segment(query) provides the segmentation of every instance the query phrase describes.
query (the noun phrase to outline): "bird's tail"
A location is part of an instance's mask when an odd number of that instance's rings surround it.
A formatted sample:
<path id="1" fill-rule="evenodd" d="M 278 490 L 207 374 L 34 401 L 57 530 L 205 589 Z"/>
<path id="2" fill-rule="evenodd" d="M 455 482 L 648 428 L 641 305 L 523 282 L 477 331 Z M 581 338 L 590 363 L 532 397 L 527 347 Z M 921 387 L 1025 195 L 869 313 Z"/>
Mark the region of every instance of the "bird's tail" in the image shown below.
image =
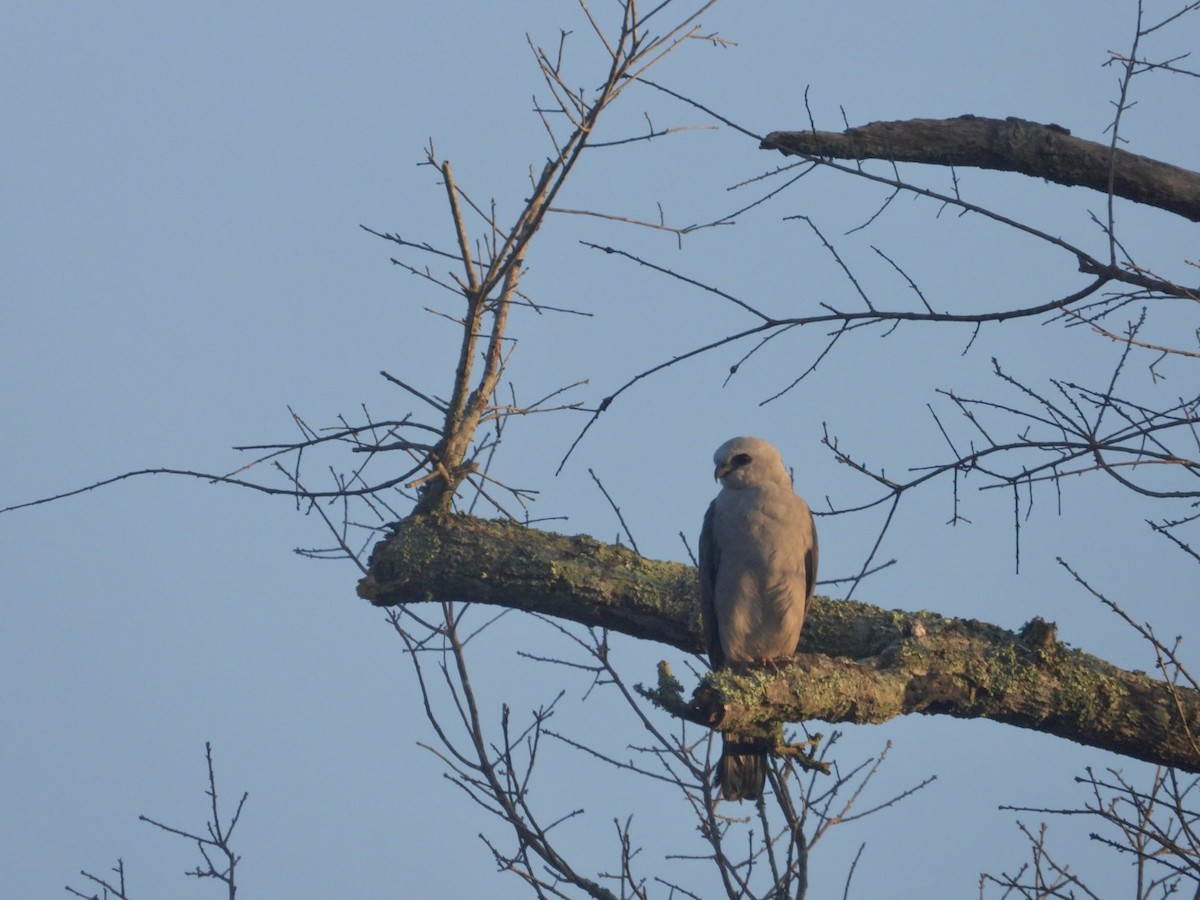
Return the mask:
<path id="1" fill-rule="evenodd" d="M 757 800 L 763 794 L 768 763 L 768 749 L 771 743 L 760 740 L 747 740 L 730 735 L 724 737 L 721 755 L 718 764 L 715 782 L 723 798 L 730 801 Z"/>

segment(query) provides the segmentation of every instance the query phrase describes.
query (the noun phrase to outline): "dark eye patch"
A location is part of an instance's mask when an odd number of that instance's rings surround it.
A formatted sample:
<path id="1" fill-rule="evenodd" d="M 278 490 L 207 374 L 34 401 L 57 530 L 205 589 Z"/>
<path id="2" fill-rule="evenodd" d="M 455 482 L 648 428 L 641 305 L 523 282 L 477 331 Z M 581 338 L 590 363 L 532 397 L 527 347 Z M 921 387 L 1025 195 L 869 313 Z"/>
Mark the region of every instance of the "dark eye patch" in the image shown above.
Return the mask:
<path id="1" fill-rule="evenodd" d="M 748 465 L 751 461 L 751 455 L 744 453 L 736 454 L 731 461 L 733 467 L 736 468 Z"/>

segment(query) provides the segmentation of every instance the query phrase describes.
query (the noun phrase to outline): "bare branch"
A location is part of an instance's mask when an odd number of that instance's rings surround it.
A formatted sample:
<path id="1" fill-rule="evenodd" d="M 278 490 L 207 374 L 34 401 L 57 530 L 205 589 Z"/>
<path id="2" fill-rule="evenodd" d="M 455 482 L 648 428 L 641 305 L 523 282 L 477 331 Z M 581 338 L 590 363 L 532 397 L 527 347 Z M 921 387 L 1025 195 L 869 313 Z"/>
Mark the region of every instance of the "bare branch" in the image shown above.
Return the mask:
<path id="1" fill-rule="evenodd" d="M 809 158 L 874 159 L 961 167 L 965 166 L 1015 172 L 1070 186 L 1081 185 L 1106 194 L 1111 186 L 1114 195 L 1171 212 L 1193 221 L 1200 221 L 1200 174 L 1113 147 L 1077 138 L 1061 126 L 1040 124 L 1012 117 L 1002 120 L 969 115 L 945 120 L 920 119 L 872 123 L 839 133 L 811 131 L 776 131 L 765 136 L 760 147 Z"/>

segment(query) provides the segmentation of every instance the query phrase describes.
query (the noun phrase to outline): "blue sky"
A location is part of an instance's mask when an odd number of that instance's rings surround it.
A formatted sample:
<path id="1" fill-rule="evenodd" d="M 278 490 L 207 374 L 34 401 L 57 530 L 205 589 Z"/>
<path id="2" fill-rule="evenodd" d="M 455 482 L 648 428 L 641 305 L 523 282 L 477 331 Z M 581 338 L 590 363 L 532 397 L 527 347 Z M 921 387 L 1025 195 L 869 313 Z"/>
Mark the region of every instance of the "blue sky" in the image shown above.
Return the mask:
<path id="1" fill-rule="evenodd" d="M 247 461 L 230 447 L 293 438 L 289 406 L 313 425 L 414 411 L 409 398 L 377 376 L 380 368 L 444 395 L 457 336 L 448 322 L 423 311 L 444 299 L 388 262 L 395 250 L 358 225 L 443 244 L 452 240 L 433 170 L 418 166 L 430 138 L 465 188 L 511 217 L 547 147 L 529 98 L 543 90 L 524 37 L 556 45 L 560 26 L 581 84 L 599 80 L 597 48 L 575 4 L 249 4 L 79 4 L 11 3 L 0 45 L 0 148 L 3 326 L 0 330 L 0 507 L 81 486 L 134 468 L 165 466 L 226 473 Z M 283 500 L 157 475 L 0 517 L 0 873 L 11 896 L 48 896 L 124 858 L 136 896 L 212 896 L 180 872 L 196 864 L 188 847 L 136 821 L 138 813 L 192 828 L 204 821 L 204 741 L 213 741 L 224 800 L 250 792 L 239 841 L 247 895 L 314 897 L 525 896 L 517 880 L 496 874 L 477 833 L 503 834 L 442 778 L 408 666 L 380 613 L 355 597 L 353 566 L 308 561 L 290 551 L 328 543 L 320 524 Z M 848 340 L 801 388 L 762 406 L 821 350 L 823 333 L 780 337 L 722 387 L 739 347 L 670 369 L 619 399 L 558 478 L 552 472 L 582 423 L 568 414 L 514 421 L 496 466 L 503 480 L 541 490 L 533 515 L 570 517 L 553 527 L 612 540 L 619 525 L 586 471 L 592 467 L 621 506 L 644 554 L 680 560 L 711 495 L 710 452 L 733 433 L 759 433 L 779 445 L 814 507 L 867 495 L 819 444 L 822 422 L 867 460 L 897 472 L 943 453 L 926 405 L 936 387 L 995 393 L 989 357 L 1032 378 L 1106 379 L 1116 351 L 1097 337 L 1035 324 L 986 329 L 965 357 L 968 334 L 905 329 Z M 570 398 L 594 403 L 639 370 L 746 325 L 738 309 L 580 246 L 587 239 L 641 253 L 780 313 L 855 302 L 838 270 L 793 215 L 810 215 L 836 241 L 883 306 L 914 302 L 868 245 L 885 248 L 939 305 L 970 309 L 1067 293 L 1080 283 L 1069 262 L 987 224 L 904 199 L 859 237 L 842 235 L 876 211 L 883 195 L 847 179 L 818 174 L 734 226 L 692 234 L 678 251 L 671 236 L 567 216 L 551 220 L 530 257 L 526 287 L 536 301 L 588 311 L 591 318 L 516 315 L 512 382 L 524 399 L 588 378 Z M 1128 47 L 1135 9 L 1131 3 L 971 5 L 927 2 L 871 9 L 790 4 L 720 5 L 703 20 L 736 47 L 688 46 L 655 76 L 758 133 L 806 126 L 805 87 L 818 125 L 969 113 L 1053 122 L 1102 140 L 1118 85 L 1106 51 Z M 936 485 L 906 505 L 882 553 L 900 562 L 860 588 L 861 600 L 1018 626 L 1036 614 L 1058 622 L 1063 639 L 1129 667 L 1151 669 L 1154 658 L 1053 563 L 1061 554 L 1163 635 L 1195 633 L 1194 572 L 1142 523 L 1155 509 L 1100 481 L 1067 484 L 1060 516 L 1047 492 L 1022 527 L 1022 574 L 1013 574 L 1010 495 L 966 493 L 972 525 L 949 529 L 950 487 Z M 861 841 L 855 893 L 869 897 L 901 877 L 917 896 L 971 894 L 980 870 L 1014 869 L 1025 854 L 1006 804 L 1043 806 L 1083 802 L 1071 779 L 1087 764 L 1142 771 L 1131 762 L 989 723 L 921 719 L 848 730 L 843 752 L 852 761 L 894 744 L 876 800 L 936 772 L 937 784 L 813 851 L 814 896 L 836 892 Z M 705 222 L 744 204 L 753 189 L 726 190 L 781 161 L 724 128 L 586 157 L 561 205 L 642 218 Z M 589 810 L 569 839 L 597 871 L 613 864 L 612 816 L 633 811 L 655 853 L 685 851 L 692 836 L 683 807 L 561 752 L 547 761 L 545 801 Z M 476 651 L 477 676 L 495 717 L 502 701 L 525 711 L 567 690 L 564 723 L 618 749 L 642 739 L 629 716 L 514 655 L 518 648 L 565 652 L 547 627 L 510 617 Z M 1099 196 L 989 173 L 961 172 L 969 195 L 1092 248 L 1104 246 L 1087 214 L 1104 208 Z M 1125 126 L 1130 149 L 1193 169 L 1200 165 L 1194 84 L 1147 77 Z M 1183 279 L 1196 232 L 1124 203 L 1125 238 L 1140 261 Z M 628 92 L 606 126 L 614 139 L 656 125 L 706 124 L 700 114 L 647 89 Z M 870 519 L 821 521 L 823 577 L 852 574 L 875 536 Z M 1084 871 L 1128 875 L 1063 822 L 1050 831 Z M 664 648 L 617 641 L 632 680 L 648 679 Z M 1131 390 L 1188 392 L 1189 369 L 1170 362 L 1167 387 L 1151 385 L 1143 366 L 1130 372 Z M 1187 50 L 1183 32 L 1168 33 L 1148 53 Z M 1187 331 L 1185 310 L 1161 326 Z M 921 174 L 948 191 L 947 174 Z"/>

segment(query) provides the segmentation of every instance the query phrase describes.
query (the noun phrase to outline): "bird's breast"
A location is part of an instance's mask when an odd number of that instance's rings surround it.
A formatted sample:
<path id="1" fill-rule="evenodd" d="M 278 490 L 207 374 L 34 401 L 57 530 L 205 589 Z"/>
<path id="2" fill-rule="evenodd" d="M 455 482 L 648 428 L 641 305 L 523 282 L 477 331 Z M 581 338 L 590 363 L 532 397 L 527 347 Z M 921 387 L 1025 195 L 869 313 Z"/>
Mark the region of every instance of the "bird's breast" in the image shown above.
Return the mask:
<path id="1" fill-rule="evenodd" d="M 720 547 L 720 563 L 714 587 L 714 604 L 720 637 L 727 659 L 737 662 L 753 662 L 790 656 L 795 650 L 803 624 L 806 604 L 805 556 L 811 540 L 807 506 L 789 490 L 785 493 L 778 491 L 740 491 L 717 506 L 713 522 L 715 543 Z"/>

